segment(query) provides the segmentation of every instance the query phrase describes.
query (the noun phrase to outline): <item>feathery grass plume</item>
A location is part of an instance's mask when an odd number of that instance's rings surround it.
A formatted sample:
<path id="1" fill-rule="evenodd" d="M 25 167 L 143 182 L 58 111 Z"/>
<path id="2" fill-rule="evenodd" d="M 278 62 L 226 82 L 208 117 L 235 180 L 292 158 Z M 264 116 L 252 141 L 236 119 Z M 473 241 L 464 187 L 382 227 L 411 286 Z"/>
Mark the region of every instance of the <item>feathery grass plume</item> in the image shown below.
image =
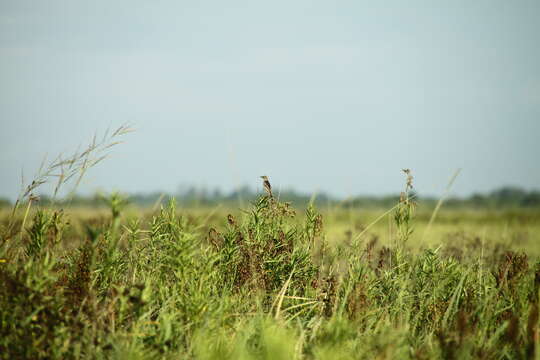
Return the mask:
<path id="1" fill-rule="evenodd" d="M 17 211 L 22 204 L 26 202 L 26 208 L 22 223 L 19 232 L 23 230 L 32 204 L 40 199 L 35 195 L 38 188 L 47 183 L 52 183 L 54 187 L 52 199 L 55 199 L 61 189 L 71 182 L 73 185 L 69 193 L 71 198 L 74 194 L 87 171 L 105 159 L 108 155 L 107 151 L 120 143 L 119 138 L 128 133 L 134 130 L 127 125 L 122 125 L 112 132 L 108 128 L 102 136 L 98 138 L 97 134 L 94 135 L 91 142 L 82 150 L 77 150 L 73 153 L 68 155 L 61 154 L 51 161 L 47 163 L 46 156 L 43 160 L 40 167 L 32 180 L 29 184 L 25 185 L 24 175 L 21 176 L 21 191 L 12 209 L 10 224 L 8 225 L 10 237 L 15 235 L 11 230 Z"/>

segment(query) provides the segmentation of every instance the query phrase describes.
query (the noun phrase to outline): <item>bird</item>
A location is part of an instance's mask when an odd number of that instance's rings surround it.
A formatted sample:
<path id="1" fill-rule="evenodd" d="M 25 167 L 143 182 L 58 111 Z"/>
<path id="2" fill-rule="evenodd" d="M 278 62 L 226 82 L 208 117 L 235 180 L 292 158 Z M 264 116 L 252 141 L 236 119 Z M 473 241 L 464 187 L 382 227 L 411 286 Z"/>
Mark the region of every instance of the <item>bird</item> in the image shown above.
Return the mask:
<path id="1" fill-rule="evenodd" d="M 273 197 L 271 186 L 271 185 L 267 176 L 260 176 L 260 177 L 263 181 L 263 185 L 266 192 L 268 193 L 269 197 Z"/>

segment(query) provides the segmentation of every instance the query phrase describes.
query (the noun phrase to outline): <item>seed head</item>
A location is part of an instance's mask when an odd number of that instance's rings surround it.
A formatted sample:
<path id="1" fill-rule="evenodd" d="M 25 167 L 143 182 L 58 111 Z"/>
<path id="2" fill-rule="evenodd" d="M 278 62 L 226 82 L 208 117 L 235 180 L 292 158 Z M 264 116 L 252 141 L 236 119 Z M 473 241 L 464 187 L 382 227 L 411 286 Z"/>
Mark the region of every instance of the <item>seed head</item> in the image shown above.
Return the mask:
<path id="1" fill-rule="evenodd" d="M 411 170 L 407 168 L 406 169 L 402 169 L 402 170 L 406 175 L 406 190 L 412 189 L 413 187 L 413 177 L 411 174 Z"/>

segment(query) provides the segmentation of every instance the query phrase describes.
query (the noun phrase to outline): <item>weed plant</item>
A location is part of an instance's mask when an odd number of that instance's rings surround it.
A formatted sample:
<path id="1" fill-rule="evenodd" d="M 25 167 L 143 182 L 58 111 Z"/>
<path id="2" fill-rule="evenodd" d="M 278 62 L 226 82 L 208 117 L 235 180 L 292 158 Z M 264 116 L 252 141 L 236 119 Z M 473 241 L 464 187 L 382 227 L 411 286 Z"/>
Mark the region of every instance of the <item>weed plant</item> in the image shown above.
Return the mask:
<path id="1" fill-rule="evenodd" d="M 310 204 L 302 217 L 288 203 L 280 202 L 264 184 L 267 192 L 238 216 L 230 215 L 215 224 L 196 220 L 178 209 L 173 199 L 149 218 L 124 215 L 125 201 L 119 193 L 109 196 L 110 215 L 98 221 L 89 221 L 76 231 L 68 213 L 52 208 L 39 208 L 26 223 L 21 220 L 28 212 L 8 221 L 0 234 L 0 359 L 175 359 L 179 358 L 214 359 L 538 359 L 538 304 L 540 284 L 540 263 L 526 255 L 489 244 L 471 246 L 458 256 L 441 247 L 412 252 L 408 241 L 414 227 L 414 200 L 408 195 L 413 180 L 407 172 L 407 187 L 394 211 L 394 240 L 390 246 L 381 246 L 368 230 L 342 243 L 330 242 L 326 235 L 323 216 Z M 13 237 L 13 226 L 22 222 L 21 232 Z"/>

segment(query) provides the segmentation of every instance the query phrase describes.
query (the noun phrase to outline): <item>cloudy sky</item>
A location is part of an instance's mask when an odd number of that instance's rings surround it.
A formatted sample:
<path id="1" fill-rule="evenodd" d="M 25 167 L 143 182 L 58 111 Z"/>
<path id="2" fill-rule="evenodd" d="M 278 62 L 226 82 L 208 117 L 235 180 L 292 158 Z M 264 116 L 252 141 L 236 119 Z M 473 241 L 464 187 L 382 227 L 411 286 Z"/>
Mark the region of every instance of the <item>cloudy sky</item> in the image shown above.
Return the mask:
<path id="1" fill-rule="evenodd" d="M 308 192 L 320 190 L 341 196 L 398 192 L 403 181 L 402 167 L 412 168 L 418 190 L 425 194 L 439 194 L 457 168 L 463 168 L 453 192 L 464 195 L 509 184 L 529 188 L 540 188 L 540 1 L 528 1 L 252 1 L 141 1 L 1 0 L 0 11 L 0 196 L 16 197 L 20 186 L 21 169 L 30 178 L 45 156 L 72 151 L 91 140 L 92 135 L 127 122 L 135 128 L 104 162 L 90 171 L 81 188 L 83 192 L 118 189 L 128 192 L 161 190 L 174 191 L 183 183 L 231 190 L 240 184 L 259 185 L 258 175 L 268 174 L 276 187 L 291 187 Z"/>

